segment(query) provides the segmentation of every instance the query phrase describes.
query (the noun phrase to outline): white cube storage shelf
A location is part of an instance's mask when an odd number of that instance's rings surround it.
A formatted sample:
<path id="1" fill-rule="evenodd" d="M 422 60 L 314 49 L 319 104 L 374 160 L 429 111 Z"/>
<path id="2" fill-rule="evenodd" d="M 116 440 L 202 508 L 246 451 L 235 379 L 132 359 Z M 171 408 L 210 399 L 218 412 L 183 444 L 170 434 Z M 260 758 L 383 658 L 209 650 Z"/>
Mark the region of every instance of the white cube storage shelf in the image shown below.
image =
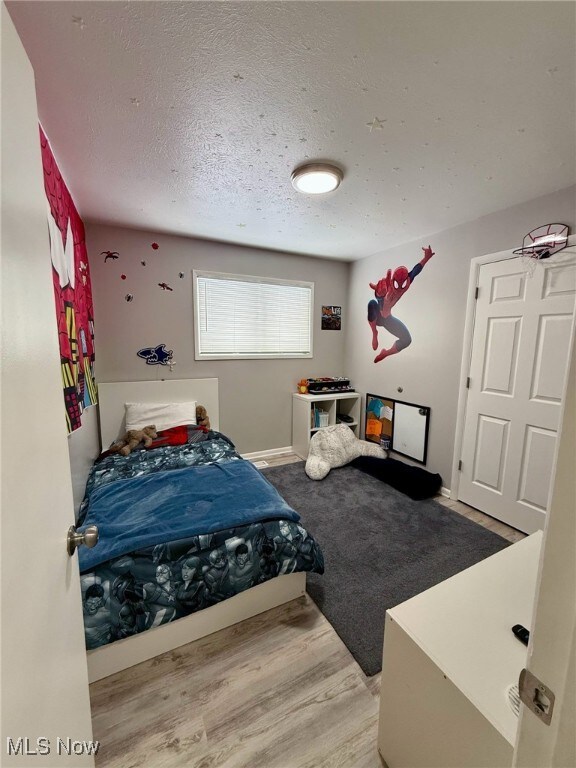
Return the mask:
<path id="1" fill-rule="evenodd" d="M 292 442 L 293 451 L 304 460 L 308 457 L 310 441 L 311 437 L 319 430 L 336 424 L 338 413 L 352 418 L 352 422 L 344 422 L 354 433 L 357 438 L 360 434 L 361 404 L 361 394 L 354 392 L 346 392 L 344 393 L 330 393 L 318 395 L 301 394 L 293 393 Z M 312 425 L 311 416 L 314 407 L 326 415 L 322 418 L 326 422 L 325 426 L 316 427 Z"/>

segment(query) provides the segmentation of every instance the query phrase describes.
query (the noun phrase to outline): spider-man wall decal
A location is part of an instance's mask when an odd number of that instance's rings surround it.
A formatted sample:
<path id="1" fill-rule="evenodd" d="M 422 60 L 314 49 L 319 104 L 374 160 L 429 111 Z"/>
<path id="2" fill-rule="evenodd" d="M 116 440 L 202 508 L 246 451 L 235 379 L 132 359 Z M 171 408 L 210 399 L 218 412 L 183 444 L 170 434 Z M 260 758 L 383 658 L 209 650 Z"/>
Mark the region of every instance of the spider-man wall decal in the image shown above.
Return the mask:
<path id="1" fill-rule="evenodd" d="M 409 272 L 405 266 L 398 267 L 393 271 L 389 269 L 385 277 L 379 280 L 376 284 L 370 283 L 376 298 L 371 300 L 368 305 L 368 321 L 372 330 L 372 347 L 375 352 L 379 347 L 378 333 L 378 327 L 382 327 L 398 338 L 391 347 L 382 349 L 374 359 L 374 363 L 378 363 L 388 356 L 396 354 L 410 345 L 412 340 L 410 333 L 404 324 L 391 314 L 394 306 L 409 288 L 416 277 L 434 254 L 430 246 L 423 248 L 424 256 Z"/>

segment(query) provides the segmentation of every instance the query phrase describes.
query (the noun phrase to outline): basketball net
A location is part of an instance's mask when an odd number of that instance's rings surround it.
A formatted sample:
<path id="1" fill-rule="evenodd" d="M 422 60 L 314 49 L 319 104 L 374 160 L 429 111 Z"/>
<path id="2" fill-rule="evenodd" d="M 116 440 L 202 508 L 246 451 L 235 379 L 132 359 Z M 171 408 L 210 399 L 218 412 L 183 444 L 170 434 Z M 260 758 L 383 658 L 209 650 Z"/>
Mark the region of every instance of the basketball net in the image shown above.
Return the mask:
<path id="1" fill-rule="evenodd" d="M 520 256 L 520 263 L 528 277 L 532 277 L 536 270 L 536 264 L 541 259 L 550 257 L 553 254 L 567 247 L 569 227 L 567 225 L 559 223 L 552 223 L 535 228 L 524 237 L 522 247 L 512 252 Z"/>
<path id="2" fill-rule="evenodd" d="M 538 254 L 535 250 L 523 249 L 519 255 L 520 259 L 520 263 L 528 278 L 532 278 L 536 270 L 536 266 L 538 262 L 539 258 Z"/>

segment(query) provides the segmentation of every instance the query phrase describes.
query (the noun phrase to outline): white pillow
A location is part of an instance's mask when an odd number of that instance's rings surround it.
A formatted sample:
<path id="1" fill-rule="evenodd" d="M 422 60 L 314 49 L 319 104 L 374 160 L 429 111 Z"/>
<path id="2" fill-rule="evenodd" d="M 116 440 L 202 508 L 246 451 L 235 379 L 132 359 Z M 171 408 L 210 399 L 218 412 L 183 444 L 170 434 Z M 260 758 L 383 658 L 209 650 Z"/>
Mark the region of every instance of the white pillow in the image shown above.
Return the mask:
<path id="1" fill-rule="evenodd" d="M 182 425 L 196 425 L 196 401 L 174 403 L 125 403 L 126 419 L 126 430 L 138 430 L 149 425 L 155 425 L 157 431 L 163 430 Z"/>

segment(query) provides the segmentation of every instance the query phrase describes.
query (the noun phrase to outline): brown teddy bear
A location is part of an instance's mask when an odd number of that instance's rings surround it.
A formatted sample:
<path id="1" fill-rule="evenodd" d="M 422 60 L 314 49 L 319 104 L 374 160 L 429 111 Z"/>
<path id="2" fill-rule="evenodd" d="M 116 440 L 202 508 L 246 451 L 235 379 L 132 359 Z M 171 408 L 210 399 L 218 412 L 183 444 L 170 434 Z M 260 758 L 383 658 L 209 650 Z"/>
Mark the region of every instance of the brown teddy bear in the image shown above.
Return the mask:
<path id="1" fill-rule="evenodd" d="M 201 405 L 197 405 L 196 410 L 196 417 L 197 425 L 204 427 L 208 430 L 211 430 L 210 421 L 205 407 Z"/>
<path id="2" fill-rule="evenodd" d="M 114 444 L 110 449 L 111 452 L 117 452 L 124 456 L 128 456 L 134 448 L 143 442 L 145 448 L 149 448 L 154 439 L 158 437 L 155 425 L 149 425 L 140 430 L 131 430 L 127 431 L 123 438 Z"/>

